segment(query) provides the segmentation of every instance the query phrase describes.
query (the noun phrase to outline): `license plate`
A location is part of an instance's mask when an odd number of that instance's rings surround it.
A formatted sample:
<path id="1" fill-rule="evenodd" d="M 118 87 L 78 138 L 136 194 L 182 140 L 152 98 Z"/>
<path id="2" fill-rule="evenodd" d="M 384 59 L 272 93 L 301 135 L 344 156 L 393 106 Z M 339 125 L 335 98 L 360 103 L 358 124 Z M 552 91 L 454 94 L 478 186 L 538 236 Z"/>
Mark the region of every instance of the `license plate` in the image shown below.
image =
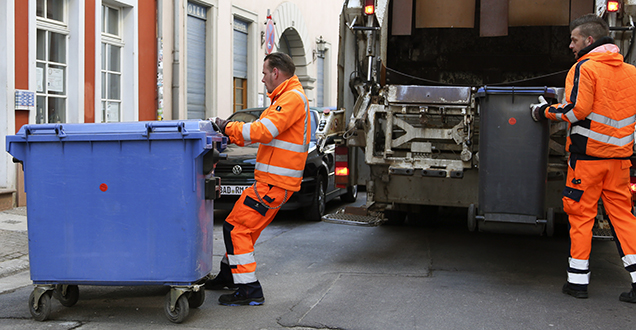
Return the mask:
<path id="1" fill-rule="evenodd" d="M 250 187 L 251 186 L 242 186 L 226 185 L 222 185 L 221 188 L 221 195 L 241 195 L 244 190 Z"/>

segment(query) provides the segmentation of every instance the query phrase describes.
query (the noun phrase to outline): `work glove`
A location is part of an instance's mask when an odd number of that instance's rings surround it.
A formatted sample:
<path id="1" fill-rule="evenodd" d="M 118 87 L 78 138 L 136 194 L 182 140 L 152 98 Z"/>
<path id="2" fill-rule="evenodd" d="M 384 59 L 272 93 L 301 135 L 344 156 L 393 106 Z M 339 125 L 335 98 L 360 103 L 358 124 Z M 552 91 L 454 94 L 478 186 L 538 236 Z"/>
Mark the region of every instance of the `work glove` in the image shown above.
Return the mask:
<path id="1" fill-rule="evenodd" d="M 218 117 L 212 117 L 208 119 L 215 127 L 216 127 L 217 131 L 221 132 L 223 135 L 227 136 L 226 132 L 225 134 L 225 129 L 229 121 Z"/>
<path id="2" fill-rule="evenodd" d="M 534 121 L 546 120 L 545 114 L 545 110 L 548 106 L 548 104 L 544 97 L 542 95 L 538 97 L 539 103 L 534 104 L 530 104 L 531 115 Z"/>

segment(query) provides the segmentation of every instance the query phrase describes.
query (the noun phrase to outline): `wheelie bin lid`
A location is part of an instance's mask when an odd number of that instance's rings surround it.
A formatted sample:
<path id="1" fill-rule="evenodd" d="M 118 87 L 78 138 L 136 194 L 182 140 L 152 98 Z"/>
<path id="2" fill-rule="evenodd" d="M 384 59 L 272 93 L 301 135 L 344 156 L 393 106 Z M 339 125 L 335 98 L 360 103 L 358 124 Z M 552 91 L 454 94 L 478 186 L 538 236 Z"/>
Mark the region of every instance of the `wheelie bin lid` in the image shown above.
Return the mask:
<path id="1" fill-rule="evenodd" d="M 32 124 L 22 126 L 16 135 L 6 137 L 6 150 L 20 161 L 22 156 L 14 146 L 18 144 L 42 142 L 65 142 L 98 141 L 163 140 L 200 140 L 201 150 L 216 148 L 220 153 L 227 147 L 227 137 L 216 131 L 210 121 L 204 120 L 173 120 L 165 121 L 128 122 L 110 123 L 68 123 Z"/>
<path id="2" fill-rule="evenodd" d="M 557 93 L 555 88 L 543 87 L 517 87 L 513 86 L 509 87 L 503 86 L 484 86 L 479 88 L 475 97 L 482 98 L 488 95 L 516 95 L 514 94 L 523 95 L 542 95 L 546 98 L 557 99 Z"/>

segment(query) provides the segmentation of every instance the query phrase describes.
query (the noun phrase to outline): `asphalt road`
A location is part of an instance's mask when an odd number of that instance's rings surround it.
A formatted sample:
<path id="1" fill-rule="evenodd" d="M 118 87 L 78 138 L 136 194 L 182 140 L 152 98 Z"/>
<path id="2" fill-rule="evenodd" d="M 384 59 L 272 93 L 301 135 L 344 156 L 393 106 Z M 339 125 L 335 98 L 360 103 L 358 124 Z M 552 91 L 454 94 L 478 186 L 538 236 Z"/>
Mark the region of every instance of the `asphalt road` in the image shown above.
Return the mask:
<path id="1" fill-rule="evenodd" d="M 33 288 L 28 287 L 0 295 L 0 329 L 221 329 L 572 329 L 636 329 L 636 305 L 619 302 L 618 295 L 629 288 L 629 274 L 623 269 L 613 241 L 594 241 L 591 262 L 590 299 L 576 299 L 561 293 L 561 287 L 565 280 L 569 242 L 564 227 L 559 225 L 553 238 L 467 232 L 465 210 L 442 210 L 442 221 L 433 225 L 363 227 L 304 222 L 297 212 L 282 212 L 263 233 L 256 246 L 257 276 L 263 285 L 266 299 L 264 306 L 229 307 L 218 305 L 217 300 L 222 291 L 206 291 L 206 301 L 200 308 L 192 310 L 183 324 L 171 324 L 164 315 L 163 304 L 168 288 L 159 286 L 123 287 L 80 286 L 80 301 L 69 309 L 54 300 L 49 321 L 41 322 L 32 320 L 26 303 Z M 215 272 L 224 251 L 220 226 L 226 213 L 217 212 L 215 220 Z M 333 201 L 329 206 L 332 210 L 345 204 Z"/>

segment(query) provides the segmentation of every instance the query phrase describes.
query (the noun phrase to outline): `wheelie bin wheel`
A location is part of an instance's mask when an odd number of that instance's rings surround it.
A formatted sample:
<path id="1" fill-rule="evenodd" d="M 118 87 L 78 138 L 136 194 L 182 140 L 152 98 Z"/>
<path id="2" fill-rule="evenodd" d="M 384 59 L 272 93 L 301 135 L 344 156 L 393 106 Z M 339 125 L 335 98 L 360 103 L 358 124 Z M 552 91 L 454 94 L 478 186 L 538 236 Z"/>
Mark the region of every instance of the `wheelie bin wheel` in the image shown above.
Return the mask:
<path id="1" fill-rule="evenodd" d="M 78 301 L 79 297 L 79 289 L 77 285 L 65 285 L 57 284 L 53 292 L 53 297 L 59 300 L 62 305 L 66 307 L 71 307 L 75 305 Z"/>
<path id="2" fill-rule="evenodd" d="M 470 204 L 468 208 L 467 221 L 467 225 L 470 232 L 474 232 L 475 231 L 477 227 L 476 214 L 476 207 L 474 204 Z"/>
<path id="3" fill-rule="evenodd" d="M 547 216 L 546 229 L 546 233 L 547 237 L 552 237 L 554 234 L 554 229 L 555 231 L 554 224 L 555 221 L 554 216 L 555 218 L 554 210 L 553 208 L 548 208 Z"/>
<path id="4" fill-rule="evenodd" d="M 203 287 L 197 291 L 191 291 L 188 300 L 190 309 L 191 308 L 197 308 L 201 306 L 204 303 L 205 299 L 205 291 Z"/>
<path id="5" fill-rule="evenodd" d="M 29 303 L 29 310 L 33 318 L 37 321 L 45 321 L 49 316 L 51 309 L 51 291 L 44 292 L 40 297 L 36 305 L 35 301 L 36 297 L 36 289 L 30 295 L 28 305 Z"/>
<path id="6" fill-rule="evenodd" d="M 172 294 L 168 293 L 165 300 L 165 304 L 164 308 L 165 314 L 169 321 L 176 323 L 182 323 L 189 314 L 189 303 L 186 295 L 181 295 L 177 300 L 174 306 L 174 310 L 171 309 L 171 295 Z"/>

